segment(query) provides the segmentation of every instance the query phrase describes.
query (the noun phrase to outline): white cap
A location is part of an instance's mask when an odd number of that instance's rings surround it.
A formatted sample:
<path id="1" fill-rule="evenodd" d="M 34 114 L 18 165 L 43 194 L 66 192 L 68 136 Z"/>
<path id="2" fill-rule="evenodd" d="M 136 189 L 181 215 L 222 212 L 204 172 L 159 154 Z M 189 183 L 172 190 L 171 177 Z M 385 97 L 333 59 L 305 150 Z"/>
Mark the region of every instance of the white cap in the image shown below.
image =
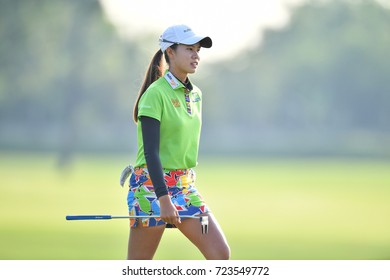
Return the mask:
<path id="1" fill-rule="evenodd" d="M 200 42 L 201 47 L 208 48 L 212 47 L 212 41 L 210 37 L 197 35 L 193 32 L 191 28 L 185 25 L 175 25 L 167 28 L 164 32 L 160 37 L 159 42 L 160 47 L 163 52 L 169 47 L 175 44 L 179 44 L 192 45 Z"/>

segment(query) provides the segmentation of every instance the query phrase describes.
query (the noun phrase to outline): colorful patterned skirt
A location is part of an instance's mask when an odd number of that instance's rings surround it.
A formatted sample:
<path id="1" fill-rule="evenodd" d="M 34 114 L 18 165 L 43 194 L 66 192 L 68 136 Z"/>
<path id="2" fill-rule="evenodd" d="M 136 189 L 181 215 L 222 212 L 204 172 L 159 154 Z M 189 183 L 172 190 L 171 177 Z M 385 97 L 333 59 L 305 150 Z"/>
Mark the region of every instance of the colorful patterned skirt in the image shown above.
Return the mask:
<path id="1" fill-rule="evenodd" d="M 166 224 L 166 223 L 159 218 L 146 218 L 149 216 L 160 215 L 160 205 L 155 193 L 148 171 L 146 167 L 136 167 L 130 178 L 130 187 L 127 199 L 128 207 L 130 216 L 139 216 L 139 218 L 130 218 L 130 227 L 136 227 L 140 220 L 144 227 L 157 226 Z M 209 212 L 208 208 L 201 196 L 195 187 L 195 181 L 196 175 L 194 169 L 185 169 L 183 170 L 164 170 L 164 175 L 165 183 L 168 189 L 168 193 L 174 206 L 175 206 L 179 213 L 179 215 L 189 215 L 191 216 Z M 173 227 L 171 224 L 167 224 L 167 227 Z"/>

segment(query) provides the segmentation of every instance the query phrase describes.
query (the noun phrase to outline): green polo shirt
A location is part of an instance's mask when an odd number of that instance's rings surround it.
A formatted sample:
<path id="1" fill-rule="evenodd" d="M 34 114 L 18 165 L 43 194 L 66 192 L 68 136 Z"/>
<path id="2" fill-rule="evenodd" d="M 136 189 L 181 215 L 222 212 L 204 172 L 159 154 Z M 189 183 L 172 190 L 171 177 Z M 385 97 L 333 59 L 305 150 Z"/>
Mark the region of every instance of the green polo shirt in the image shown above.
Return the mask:
<path id="1" fill-rule="evenodd" d="M 202 94 L 200 90 L 194 84 L 192 90 L 188 91 L 182 83 L 178 80 L 167 70 L 164 76 L 152 83 L 142 96 L 138 105 L 138 118 L 145 116 L 157 119 L 160 123 L 160 159 L 164 169 L 188 169 L 196 166 L 198 155 L 201 126 Z M 142 123 L 138 122 L 137 129 L 138 152 L 135 166 L 142 166 L 146 163 L 144 151 L 141 124 Z M 188 98 L 186 103 L 186 93 Z"/>

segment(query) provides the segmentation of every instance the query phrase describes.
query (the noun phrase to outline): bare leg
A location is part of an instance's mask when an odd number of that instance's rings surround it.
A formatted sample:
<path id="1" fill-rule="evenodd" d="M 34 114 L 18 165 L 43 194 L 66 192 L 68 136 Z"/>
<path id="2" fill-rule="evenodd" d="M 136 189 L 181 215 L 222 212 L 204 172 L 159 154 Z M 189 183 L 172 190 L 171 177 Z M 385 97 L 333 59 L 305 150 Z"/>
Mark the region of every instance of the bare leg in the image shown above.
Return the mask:
<path id="1" fill-rule="evenodd" d="M 209 221 L 208 234 L 202 234 L 201 230 L 201 226 L 198 219 L 188 219 L 182 220 L 182 223 L 178 225 L 179 230 L 199 249 L 206 259 L 210 259 L 219 260 L 229 259 L 230 255 L 230 249 L 228 245 L 225 237 L 221 229 L 214 216 L 210 213 L 208 213 Z"/>
<path id="2" fill-rule="evenodd" d="M 141 222 L 139 222 L 137 226 L 130 229 L 130 233 L 128 245 L 128 253 L 127 260 L 152 260 L 155 253 L 159 244 L 163 233 L 165 229 L 165 225 L 160 226 L 146 227 L 142 227 Z"/>

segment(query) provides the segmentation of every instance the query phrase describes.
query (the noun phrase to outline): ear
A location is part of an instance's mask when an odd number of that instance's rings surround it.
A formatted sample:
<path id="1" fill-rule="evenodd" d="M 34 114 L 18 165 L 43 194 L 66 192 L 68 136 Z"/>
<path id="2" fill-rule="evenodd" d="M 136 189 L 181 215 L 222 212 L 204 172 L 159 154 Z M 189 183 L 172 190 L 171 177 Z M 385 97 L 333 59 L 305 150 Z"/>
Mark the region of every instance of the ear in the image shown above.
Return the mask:
<path id="1" fill-rule="evenodd" d="M 169 46 L 166 50 L 167 53 L 169 57 L 173 56 L 174 52 L 174 50 L 170 47 Z"/>

